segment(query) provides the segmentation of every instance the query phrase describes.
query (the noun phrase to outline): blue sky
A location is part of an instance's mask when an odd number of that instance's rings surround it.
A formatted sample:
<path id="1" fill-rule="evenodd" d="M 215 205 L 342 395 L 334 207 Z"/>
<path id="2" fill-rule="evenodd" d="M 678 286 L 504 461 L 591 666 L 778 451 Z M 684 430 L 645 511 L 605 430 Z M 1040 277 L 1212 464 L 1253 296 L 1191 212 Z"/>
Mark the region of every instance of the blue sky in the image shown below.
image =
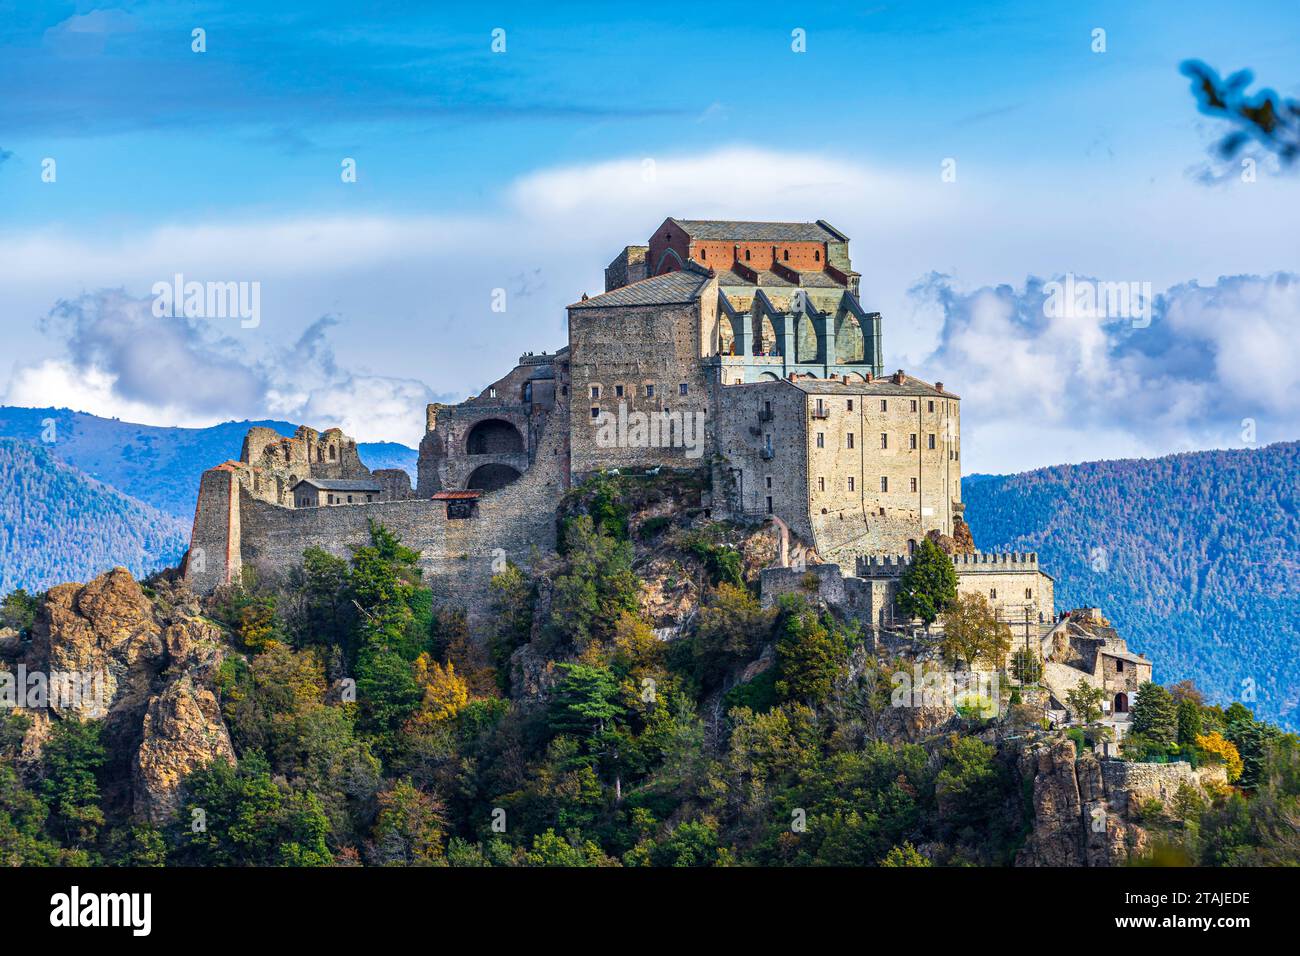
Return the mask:
<path id="1" fill-rule="evenodd" d="M 965 395 L 969 458 L 978 470 L 1003 471 L 1062 461 L 1233 445 L 1241 417 L 1257 418 L 1260 441 L 1296 438 L 1300 387 L 1282 366 L 1295 357 L 1274 330 L 1295 320 L 1297 250 L 1300 173 L 1262 166 L 1257 182 L 1202 183 L 1218 124 L 1197 114 L 1178 62 L 1195 56 L 1223 71 L 1252 67 L 1260 83 L 1300 94 L 1300 6 L 1255 3 L 1246 17 L 1203 3 L 884 3 L 808 5 L 715 4 L 673 12 L 604 4 L 524 5 L 332 4 L 0 4 L 0 326 L 10 347 L 0 366 L 0 399 L 185 424 L 265 414 L 341 423 L 365 437 L 418 441 L 423 400 L 462 396 L 503 372 L 519 353 L 563 344 L 563 305 L 599 287 L 602 267 L 624 244 L 642 241 L 663 216 L 828 219 L 850 234 L 867 305 L 885 313 L 887 362 L 948 382 Z M 1151 336 L 1109 327 L 1044 329 L 1016 322 L 1041 280 L 1066 273 L 1151 283 L 1166 298 Z M 177 271 L 198 279 L 260 281 L 264 316 L 257 329 L 197 322 L 160 330 L 131 305 Z M 1025 394 L 1070 379 L 1038 412 L 1011 424 L 997 413 L 998 334 L 1025 348 Z M 1254 345 L 1224 338 L 1225 316 L 1256 331 Z M 191 384 L 209 372 L 231 383 L 223 395 Z M 163 341 L 171 360 L 151 373 L 146 352 Z M 1277 363 L 1243 380 L 1233 362 Z M 489 311 L 493 288 L 510 294 L 505 315 Z M 357 161 L 357 182 L 340 181 L 342 159 Z M 956 159 L 957 182 L 940 181 L 943 160 Z M 192 29 L 206 30 L 206 53 L 191 51 Z M 44 159 L 57 161 L 57 182 L 41 181 Z M 491 52 L 493 29 L 505 29 L 506 52 Z M 806 53 L 791 50 L 793 29 L 806 30 Z M 1094 29 L 1105 29 L 1105 53 L 1092 50 Z"/>

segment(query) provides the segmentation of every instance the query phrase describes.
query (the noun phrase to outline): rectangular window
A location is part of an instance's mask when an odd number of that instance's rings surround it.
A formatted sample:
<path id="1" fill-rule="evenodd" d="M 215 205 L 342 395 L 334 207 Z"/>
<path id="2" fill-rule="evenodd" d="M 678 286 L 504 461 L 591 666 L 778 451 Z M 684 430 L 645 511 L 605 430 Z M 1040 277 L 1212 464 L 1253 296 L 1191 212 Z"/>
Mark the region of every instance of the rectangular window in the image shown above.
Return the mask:
<path id="1" fill-rule="evenodd" d="M 847 401 L 847 411 L 852 412 L 854 409 L 854 400 L 850 398 Z"/>
<path id="2" fill-rule="evenodd" d="M 887 433 L 881 433 L 880 438 L 880 446 L 883 450 L 888 448 L 888 437 Z"/>
<path id="3" fill-rule="evenodd" d="M 997 591 L 995 587 L 990 590 L 990 599 L 997 599 Z"/>
<path id="4" fill-rule="evenodd" d="M 816 447 L 820 449 L 820 448 L 824 448 L 824 433 L 818 432 L 816 435 Z"/>
<path id="5" fill-rule="evenodd" d="M 688 395 L 688 383 L 680 383 L 679 388 L 679 395 L 684 396 Z"/>
<path id="6" fill-rule="evenodd" d="M 824 477 L 819 476 L 817 480 L 818 482 L 818 491 L 820 492 L 825 490 L 825 481 Z"/>
<path id="7" fill-rule="evenodd" d="M 645 386 L 646 392 L 646 398 L 653 398 L 655 394 L 655 386 L 652 384 L 648 384 Z"/>
<path id="8" fill-rule="evenodd" d="M 600 399 L 600 385 L 592 385 L 590 388 L 590 397 L 593 399 Z"/>
<path id="9" fill-rule="evenodd" d="M 1117 673 L 1123 672 L 1124 668 L 1124 661 L 1121 659 L 1116 659 L 1116 669 Z"/>
<path id="10" fill-rule="evenodd" d="M 772 487 L 772 476 L 766 476 L 765 480 L 766 488 L 770 490 Z"/>
<path id="11" fill-rule="evenodd" d="M 854 449 L 854 437 L 853 433 L 848 433 L 846 437 L 847 441 L 846 447 L 849 449 Z"/>
<path id="12" fill-rule="evenodd" d="M 591 408 L 591 417 L 593 420 L 599 418 L 600 414 L 600 409 L 597 405 Z"/>
<path id="13" fill-rule="evenodd" d="M 847 478 L 848 491 L 853 492 L 855 489 L 855 478 L 851 476 Z"/>
<path id="14" fill-rule="evenodd" d="M 767 495 L 766 500 L 766 505 L 767 513 L 771 514 L 773 512 L 772 497 Z"/>
<path id="15" fill-rule="evenodd" d="M 911 400 L 910 405 L 910 411 L 914 413 L 918 411 L 918 402 L 915 400 Z"/>
<path id="16" fill-rule="evenodd" d="M 914 433 L 909 435 L 909 446 L 910 450 L 916 450 L 918 446 L 917 442 L 918 436 Z"/>
<path id="17" fill-rule="evenodd" d="M 936 448 L 936 438 L 935 434 L 931 433 L 928 436 L 928 449 L 932 450 Z"/>
<path id="18" fill-rule="evenodd" d="M 615 395 L 618 399 L 624 397 L 624 385 L 615 385 Z"/>
<path id="19" fill-rule="evenodd" d="M 934 402 L 932 400 L 928 402 L 928 411 L 932 413 L 935 409 Z"/>
<path id="20" fill-rule="evenodd" d="M 918 483 L 917 478 L 913 477 L 910 480 L 910 491 L 914 493 L 918 491 Z"/>
<path id="21" fill-rule="evenodd" d="M 888 412 L 888 404 L 886 399 L 880 399 L 880 408 L 881 412 Z"/>
<path id="22" fill-rule="evenodd" d="M 1025 593 L 1025 599 L 1032 599 L 1033 595 L 1032 588 L 1026 588 Z"/>
<path id="23" fill-rule="evenodd" d="M 888 492 L 888 479 L 886 476 L 882 476 L 880 480 L 880 488 L 881 492 Z"/>

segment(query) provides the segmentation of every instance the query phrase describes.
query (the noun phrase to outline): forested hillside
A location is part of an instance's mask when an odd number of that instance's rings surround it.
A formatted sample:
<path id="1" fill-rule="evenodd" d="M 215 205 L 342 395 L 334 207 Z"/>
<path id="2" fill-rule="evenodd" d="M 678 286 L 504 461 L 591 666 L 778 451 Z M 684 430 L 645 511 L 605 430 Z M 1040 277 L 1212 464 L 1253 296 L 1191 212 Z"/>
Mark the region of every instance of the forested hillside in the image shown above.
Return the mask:
<path id="1" fill-rule="evenodd" d="M 1290 442 L 1249 450 L 1196 452 L 1149 460 L 1108 461 L 1054 467 L 1012 476 L 982 476 L 962 483 L 968 518 L 981 550 L 1035 550 L 1056 580 L 1056 600 L 1059 607 L 1100 606 L 1128 638 L 1130 647 L 1155 659 L 1155 679 L 1164 683 L 1190 678 L 1224 704 L 1241 699 L 1268 718 L 1293 728 L 1300 724 L 1300 488 L 1300 443 Z"/>
<path id="2" fill-rule="evenodd" d="M 0 436 L 44 443 L 54 457 L 131 496 L 187 522 L 192 521 L 199 478 L 203 470 L 240 455 L 243 439 L 250 426 L 265 426 L 291 436 L 296 426 L 287 422 L 272 420 L 229 422 L 207 428 L 155 427 L 108 419 L 64 409 L 0 406 Z M 359 443 L 358 451 L 369 468 L 405 468 L 414 476 L 416 451 L 396 443 Z"/>
<path id="3" fill-rule="evenodd" d="M 119 564 L 139 575 L 177 562 L 188 544 L 189 522 L 172 517 L 100 483 L 53 459 L 45 445 L 0 437 L 0 594 L 21 587 L 33 592 L 66 581 L 83 581 Z"/>

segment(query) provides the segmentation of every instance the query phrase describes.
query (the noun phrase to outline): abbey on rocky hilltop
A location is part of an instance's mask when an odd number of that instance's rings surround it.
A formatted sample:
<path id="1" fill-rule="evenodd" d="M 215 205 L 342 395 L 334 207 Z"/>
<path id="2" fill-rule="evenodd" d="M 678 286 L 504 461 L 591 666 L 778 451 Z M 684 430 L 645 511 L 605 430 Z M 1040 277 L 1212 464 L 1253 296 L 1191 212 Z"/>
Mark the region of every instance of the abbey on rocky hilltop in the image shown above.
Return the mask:
<path id="1" fill-rule="evenodd" d="M 887 561 L 903 561 L 927 533 L 952 538 L 960 552 L 973 551 L 962 517 L 960 399 L 942 384 L 883 369 L 882 316 L 862 308 L 847 237 L 827 222 L 742 222 L 666 218 L 643 245 L 626 246 L 605 270 L 605 290 L 568 306 L 568 344 L 554 353 L 530 353 L 482 393 L 455 406 L 429 405 L 414 489 L 402 470 L 369 471 L 359 460 L 354 441 L 335 429 L 319 433 L 303 426 L 290 438 L 260 427 L 249 431 L 240 457 L 203 473 L 185 577 L 200 591 L 209 591 L 249 566 L 271 571 L 292 565 L 313 544 L 340 555 L 368 538 L 368 522 L 376 519 L 421 552 L 426 579 L 438 599 L 463 605 L 472 617 L 486 606 L 488 580 L 507 558 L 522 565 L 555 547 L 555 510 L 568 487 L 600 470 L 708 469 L 710 480 L 706 505 L 714 518 L 779 521 L 797 559 L 845 565 L 884 596 L 892 579 Z M 957 570 L 972 581 L 1000 576 L 989 597 L 1006 614 L 1042 622 L 1053 617 L 1050 579 L 1029 554 L 992 566 L 967 559 Z"/>

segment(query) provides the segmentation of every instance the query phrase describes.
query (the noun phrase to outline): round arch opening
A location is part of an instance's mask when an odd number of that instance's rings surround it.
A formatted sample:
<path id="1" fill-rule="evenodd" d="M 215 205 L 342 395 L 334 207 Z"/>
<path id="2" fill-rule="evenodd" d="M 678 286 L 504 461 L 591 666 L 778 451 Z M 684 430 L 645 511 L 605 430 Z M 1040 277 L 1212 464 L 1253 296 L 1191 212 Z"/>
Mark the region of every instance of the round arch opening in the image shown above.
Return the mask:
<path id="1" fill-rule="evenodd" d="M 486 419 L 475 424 L 468 434 L 466 441 L 466 452 L 471 455 L 522 453 L 524 449 L 523 439 L 518 429 L 510 422 L 500 419 Z"/>
<path id="2" fill-rule="evenodd" d="M 479 490 L 485 492 L 491 492 L 507 486 L 520 478 L 522 474 L 511 466 L 493 463 L 480 466 L 471 473 L 466 483 L 466 490 Z"/>

